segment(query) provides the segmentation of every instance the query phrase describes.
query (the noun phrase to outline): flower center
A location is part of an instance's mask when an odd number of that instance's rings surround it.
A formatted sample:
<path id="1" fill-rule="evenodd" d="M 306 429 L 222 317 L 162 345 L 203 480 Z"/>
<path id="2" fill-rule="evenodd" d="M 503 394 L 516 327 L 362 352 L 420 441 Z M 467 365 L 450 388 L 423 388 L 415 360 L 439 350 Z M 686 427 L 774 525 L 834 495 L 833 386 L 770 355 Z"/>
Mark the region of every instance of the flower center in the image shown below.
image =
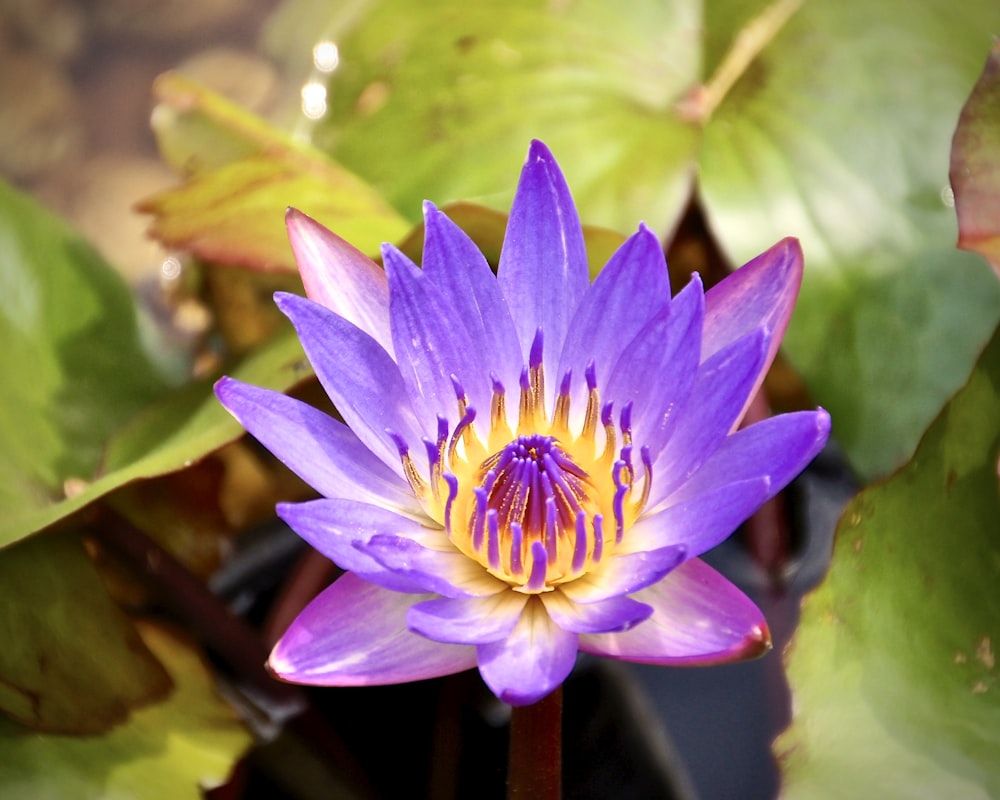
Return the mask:
<path id="1" fill-rule="evenodd" d="M 640 449 L 644 477 L 638 482 L 632 459 L 631 404 L 621 410 L 618 426 L 614 424 L 611 403 L 601 406 L 593 363 L 586 370 L 588 402 L 579 431 L 570 430 L 570 373 L 564 375 L 550 419 L 544 412 L 544 375 L 541 362 L 541 335 L 539 331 L 520 382 L 517 430 L 513 432 L 507 419 L 505 389 L 494 377 L 489 427 L 480 434 L 475 412 L 455 379 L 460 420 L 450 434 L 446 420 L 440 417 L 436 441 L 426 441 L 430 467 L 429 481 L 423 480 L 401 440 L 397 440 L 407 479 L 432 516 L 442 521 L 454 546 L 519 592 L 541 593 L 586 574 L 607 557 L 645 505 L 653 475 L 647 448 Z"/>
<path id="2" fill-rule="evenodd" d="M 477 554 L 485 548 L 488 569 L 502 578 L 524 584 L 529 591 L 541 591 L 546 584 L 558 583 L 581 574 L 588 561 L 600 558 L 603 547 L 603 516 L 592 496 L 596 491 L 587 474 L 562 449 L 555 437 L 536 434 L 519 436 L 480 464 L 469 524 L 472 548 Z"/>

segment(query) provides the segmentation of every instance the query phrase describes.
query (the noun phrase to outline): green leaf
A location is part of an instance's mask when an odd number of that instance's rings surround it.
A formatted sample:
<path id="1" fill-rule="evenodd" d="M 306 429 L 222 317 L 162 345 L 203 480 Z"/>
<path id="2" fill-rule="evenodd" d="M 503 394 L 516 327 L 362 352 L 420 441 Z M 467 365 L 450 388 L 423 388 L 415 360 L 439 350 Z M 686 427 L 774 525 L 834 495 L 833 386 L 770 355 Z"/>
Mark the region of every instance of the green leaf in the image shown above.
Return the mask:
<path id="1" fill-rule="evenodd" d="M 235 761 L 250 744 L 250 736 L 214 692 L 214 681 L 189 643 L 162 628 L 144 624 L 140 629 L 148 646 L 167 667 L 177 687 L 166 702 L 134 712 L 128 723 L 100 736 L 80 737 L 33 734 L 14 723 L 0 720 L 0 796 L 38 800 L 108 800 L 156 800 L 167 797 L 177 800 L 202 800 L 201 787 L 211 788 L 224 782 Z"/>
<path id="2" fill-rule="evenodd" d="M 848 506 L 838 527 L 833 563 L 825 583 L 806 600 L 787 663 L 795 711 L 793 724 L 774 744 L 785 774 L 784 798 L 814 798 L 986 798 L 1000 795 L 1000 675 L 994 654 L 1000 643 L 1000 499 L 997 482 L 1000 453 L 1000 330 L 980 358 L 965 387 L 949 402 L 924 436 L 911 462 L 886 482 L 862 492 Z"/>
<path id="3" fill-rule="evenodd" d="M 130 481 L 160 475 L 183 468 L 243 434 L 243 429 L 219 404 L 213 394 L 211 381 L 199 381 L 167 393 L 157 402 L 148 406 L 115 431 L 105 444 L 102 474 L 70 497 L 58 499 L 42 499 L 13 508 L 0 519 L 0 547 L 9 544 L 64 517 Z M 233 370 L 232 375 L 247 382 L 284 391 L 311 374 L 297 339 L 289 327 Z"/>
<path id="4" fill-rule="evenodd" d="M 415 219 L 424 196 L 439 203 L 470 198 L 506 210 L 529 138 L 543 138 L 560 160 L 586 222 L 631 232 L 642 218 L 665 236 L 675 229 L 697 175 L 697 193 L 718 243 L 737 266 L 788 235 L 802 239 L 807 265 L 801 300 L 787 336 L 787 351 L 815 398 L 833 414 L 834 432 L 863 476 L 882 475 L 907 459 L 938 408 L 959 385 L 1000 316 L 1000 286 L 974 256 L 955 252 L 955 219 L 946 201 L 949 144 L 958 115 L 1000 21 L 1000 7 L 992 0 L 908 2 L 904 0 L 826 2 L 722 0 L 629 4 L 628 13 L 600 0 L 566 3 L 435 0 L 417 5 L 398 0 L 330 4 L 302 0 L 285 4 L 269 33 L 268 46 L 300 69 L 315 40 L 325 37 L 337 43 L 341 61 L 329 78 L 329 112 L 315 129 L 315 142 L 376 186 L 401 210 Z"/>
<path id="5" fill-rule="evenodd" d="M 170 689 L 170 679 L 110 597 L 76 535 L 60 534 L 32 537 L 0 553 L 0 641 L 0 709 L 34 730 L 77 734 L 102 732 L 125 720 L 132 708 L 163 697 Z"/>
<path id="6" fill-rule="evenodd" d="M 701 192 L 710 224 L 733 261 L 740 264 L 785 234 L 801 238 L 807 266 L 799 302 L 785 341 L 787 352 L 817 400 L 831 411 L 836 436 L 864 477 L 882 474 L 906 460 L 937 410 L 960 384 L 1000 316 L 1000 285 L 976 258 L 955 251 L 955 215 L 947 202 L 949 147 L 957 116 L 989 45 L 991 31 L 1000 30 L 1000 6 L 988 0 L 964 3 L 848 0 L 839 4 L 803 2 L 724 98 L 707 124 L 700 161 Z M 743 0 L 716 0 L 708 6 L 709 30 L 721 30 L 750 13 Z"/>
<path id="7" fill-rule="evenodd" d="M 417 4 L 400 1 L 331 3 L 288 2 L 268 32 L 267 47 L 298 60 L 321 36 L 338 44 L 341 65 L 329 77 L 328 113 L 314 129 L 314 142 L 375 185 L 394 206 L 418 222 L 423 198 L 440 204 L 469 199 L 506 211 L 531 138 L 543 138 L 558 156 L 589 223 L 632 232 L 642 218 L 664 234 L 678 218 L 691 189 L 698 130 L 674 109 L 698 77 L 698 1 L 688 0 L 667 4 L 650 0 L 629 3 L 628 12 L 603 0 L 557 3 L 516 0 L 502 4 L 448 0 Z"/>
<path id="8" fill-rule="evenodd" d="M 381 242 L 401 238 L 410 227 L 371 187 L 312 147 L 297 142 L 270 128 L 222 98 L 176 75 L 161 78 L 158 88 L 160 103 L 154 114 L 160 147 L 166 159 L 191 175 L 181 186 L 166 190 L 142 201 L 137 208 L 154 216 L 149 233 L 168 247 L 184 249 L 203 259 L 217 263 L 267 270 L 296 271 L 284 224 L 284 211 L 292 205 L 336 230 L 363 251 L 376 252 Z"/>
<path id="9" fill-rule="evenodd" d="M 1000 276 L 1000 42 L 995 42 L 979 80 L 976 84 L 962 112 L 952 145 L 951 178 L 959 224 L 959 247 L 980 253 L 989 260 Z"/>
<path id="10" fill-rule="evenodd" d="M 165 384 L 140 345 L 133 302 L 125 284 L 88 245 L 69 231 L 64 224 L 9 186 L 0 181 L 0 342 L 0 371 L 4 384 L 0 407 L 0 528 L 37 508 L 50 506 L 64 499 L 68 483 L 91 480 L 101 472 L 104 442 L 122 422 L 165 390 Z M 0 546 L 14 540 L 0 533 Z"/>

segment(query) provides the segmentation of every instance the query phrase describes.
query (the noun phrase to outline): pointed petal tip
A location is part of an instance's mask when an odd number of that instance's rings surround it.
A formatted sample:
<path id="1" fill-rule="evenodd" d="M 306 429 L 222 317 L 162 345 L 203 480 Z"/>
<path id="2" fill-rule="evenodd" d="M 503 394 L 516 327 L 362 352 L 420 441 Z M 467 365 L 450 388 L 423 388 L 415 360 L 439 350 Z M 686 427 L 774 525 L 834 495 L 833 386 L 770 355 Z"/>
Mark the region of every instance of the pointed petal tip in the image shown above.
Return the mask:
<path id="1" fill-rule="evenodd" d="M 530 163 L 534 161 L 543 161 L 551 163 L 555 163 L 555 159 L 550 149 L 545 143 L 538 139 L 534 139 L 530 141 L 526 163 Z"/>

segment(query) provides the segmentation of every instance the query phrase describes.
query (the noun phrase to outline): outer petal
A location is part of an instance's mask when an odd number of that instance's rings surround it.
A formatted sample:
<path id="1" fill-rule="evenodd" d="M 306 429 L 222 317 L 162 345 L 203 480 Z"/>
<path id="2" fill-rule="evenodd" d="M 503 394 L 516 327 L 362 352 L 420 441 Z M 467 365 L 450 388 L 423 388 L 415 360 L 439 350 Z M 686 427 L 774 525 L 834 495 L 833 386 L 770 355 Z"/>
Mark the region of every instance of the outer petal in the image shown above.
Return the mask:
<path id="1" fill-rule="evenodd" d="M 421 467 L 427 462 L 422 440 L 423 433 L 413 407 L 426 419 L 426 412 L 419 401 L 409 397 L 397 365 L 378 343 L 360 329 L 317 303 L 291 294 L 277 293 L 274 298 L 279 307 L 293 322 L 307 355 L 327 393 L 346 423 L 369 449 L 398 474 L 402 474 L 398 448 L 387 431 L 394 431 L 408 443 L 414 458 Z"/>
<path id="2" fill-rule="evenodd" d="M 585 604 L 577 604 L 570 601 L 562 592 L 554 591 L 541 595 L 541 599 L 550 617 L 562 629 L 577 633 L 595 633 L 628 630 L 649 617 L 654 612 L 652 607 L 623 596 L 614 597 L 603 601 Z"/>
<path id="3" fill-rule="evenodd" d="M 215 392 L 219 400 L 247 430 L 295 473 L 325 497 L 349 497 L 359 501 L 414 512 L 419 511 L 419 505 L 405 481 L 374 456 L 347 426 L 315 408 L 283 394 L 224 377 L 216 383 Z"/>
<path id="4" fill-rule="evenodd" d="M 830 431 L 830 417 L 824 409 L 813 411 L 787 413 L 764 420 L 728 436 L 696 473 L 669 498 L 670 504 L 682 502 L 730 483 L 764 477 L 770 482 L 767 497 L 771 497 L 782 489 L 807 466 L 825 445 Z"/>
<path id="5" fill-rule="evenodd" d="M 772 333 L 764 363 L 744 406 L 744 412 L 759 388 L 777 352 L 791 316 L 801 283 L 803 270 L 803 255 L 798 239 L 786 238 L 727 277 L 709 291 L 706 300 L 706 315 L 702 354 L 703 361 L 757 328 L 767 327 Z"/>
<path id="6" fill-rule="evenodd" d="M 592 359 L 599 376 L 609 377 L 627 344 L 650 322 L 670 307 L 669 275 L 661 246 L 654 233 L 644 223 L 614 254 L 588 289 L 571 323 L 556 372 L 551 377 L 559 381 L 567 370 L 572 370 L 577 379 L 573 382 L 571 409 L 585 408 L 587 390 L 582 373 Z"/>
<path id="7" fill-rule="evenodd" d="M 344 240 L 300 211 L 290 208 L 286 214 L 286 224 L 290 241 L 308 297 L 338 314 L 370 335 L 391 355 L 393 348 L 390 331 L 388 285 L 385 273 L 369 258 Z"/>
<path id="8" fill-rule="evenodd" d="M 677 415 L 678 424 L 660 430 L 668 438 L 653 466 L 653 483 L 647 507 L 652 511 L 690 477 L 719 446 L 739 422 L 748 392 L 752 391 L 765 359 L 768 339 L 766 331 L 757 331 L 726 347 L 702 365 L 686 403 Z M 647 442 L 654 454 L 660 446 L 660 439 L 656 434 Z"/>
<path id="9" fill-rule="evenodd" d="M 538 327 L 543 329 L 543 362 L 548 365 L 557 365 L 569 324 L 589 284 L 587 259 L 580 222 L 565 180 L 550 151 L 541 142 L 532 141 L 513 203 L 499 263 L 498 281 L 514 320 L 521 347 L 522 361 L 526 361 Z"/>
<path id="10" fill-rule="evenodd" d="M 506 388 L 515 389 L 523 364 L 521 349 L 510 313 L 494 274 L 482 253 L 468 235 L 430 202 L 424 202 L 425 236 L 422 265 L 424 273 L 435 285 L 451 309 L 454 317 L 464 322 L 470 349 L 478 355 L 481 370 L 485 354 L 489 354 L 488 367 L 484 373 L 494 370 Z M 491 396 L 489 392 L 484 401 L 470 394 L 471 402 L 485 412 Z"/>
<path id="11" fill-rule="evenodd" d="M 576 634 L 564 631 L 550 619 L 539 599 L 531 598 L 525 607 L 511 635 L 505 640 L 478 646 L 479 669 L 483 679 L 496 696 L 506 703 L 517 706 L 531 704 L 545 696 L 563 683 L 575 664 L 578 638 Z"/>
<path id="12" fill-rule="evenodd" d="M 634 592 L 660 580 L 683 561 L 686 556 L 686 548 L 682 545 L 674 545 L 644 552 L 635 552 L 610 558 L 592 571 L 575 580 L 561 585 L 561 592 L 574 603 L 593 603 Z M 625 533 L 624 545 L 631 531 Z"/>
<path id="13" fill-rule="evenodd" d="M 430 529 L 416 520 L 396 514 L 380 507 L 343 499 L 323 499 L 301 503 L 282 503 L 277 506 L 277 513 L 296 533 L 317 550 L 339 566 L 385 588 L 401 592 L 422 593 L 429 591 L 422 584 L 388 569 L 356 547 L 356 543 L 368 543 L 373 536 L 391 533 L 418 541 L 435 543 L 448 542 L 443 531 Z"/>
<path id="14" fill-rule="evenodd" d="M 483 567 L 454 548 L 449 542 L 446 549 L 433 549 L 422 545 L 410 538 L 388 535 L 376 535 L 366 542 L 356 541 L 354 546 L 398 576 L 423 586 L 425 590 L 453 598 L 466 597 L 486 597 L 508 589 L 508 585 L 490 575 Z"/>
<path id="15" fill-rule="evenodd" d="M 362 686 L 401 683 L 456 673 L 476 665 L 476 653 L 473 647 L 436 643 L 408 630 L 405 623 L 406 611 L 414 601 L 413 596 L 387 591 L 348 572 L 325 590 L 300 613 L 273 650 L 268 663 L 272 671 L 283 679 L 298 683 L 334 686 Z"/>
<path id="16" fill-rule="evenodd" d="M 626 553 L 674 545 L 684 545 L 688 559 L 700 555 L 723 541 L 771 496 L 769 479 L 765 476 L 742 481 L 728 483 L 696 495 L 640 520 L 626 532 L 619 551 Z"/>
<path id="17" fill-rule="evenodd" d="M 635 598 L 654 607 L 654 613 L 649 619 L 627 632 L 581 636 L 580 649 L 589 653 L 642 663 L 677 665 L 703 665 L 748 659 L 761 655 L 770 648 L 770 637 L 763 615 L 753 602 L 731 583 L 701 560 L 694 559 L 684 563 L 662 581 L 639 592 Z"/>
<path id="18" fill-rule="evenodd" d="M 488 411 L 491 391 L 488 368 L 484 361 L 490 351 L 483 342 L 475 342 L 469 338 L 465 322 L 455 312 L 446 298 L 415 264 L 392 245 L 383 245 L 383 258 L 390 285 L 390 305 L 394 343 L 400 371 L 411 395 L 425 398 L 427 409 L 434 415 L 424 424 L 433 431 L 437 415 L 445 416 L 453 428 L 459 417 L 455 389 L 450 376 L 455 373 L 476 410 Z"/>
<path id="19" fill-rule="evenodd" d="M 421 602 L 411 607 L 407 615 L 407 623 L 412 630 L 436 641 L 460 644 L 483 644 L 507 638 L 515 626 L 528 599 L 527 595 L 512 591 L 503 591 L 489 597 L 481 598 L 440 598 Z"/>
<path id="20" fill-rule="evenodd" d="M 614 401 L 616 408 L 621 409 L 628 403 L 633 403 L 632 418 L 636 441 L 649 445 L 654 461 L 658 454 L 661 443 L 667 439 L 674 426 L 677 413 L 683 407 L 694 383 L 699 362 L 700 338 L 704 308 L 700 278 L 694 276 L 690 282 L 672 301 L 667 312 L 663 312 L 651 321 L 625 348 L 607 384 L 606 399 Z"/>

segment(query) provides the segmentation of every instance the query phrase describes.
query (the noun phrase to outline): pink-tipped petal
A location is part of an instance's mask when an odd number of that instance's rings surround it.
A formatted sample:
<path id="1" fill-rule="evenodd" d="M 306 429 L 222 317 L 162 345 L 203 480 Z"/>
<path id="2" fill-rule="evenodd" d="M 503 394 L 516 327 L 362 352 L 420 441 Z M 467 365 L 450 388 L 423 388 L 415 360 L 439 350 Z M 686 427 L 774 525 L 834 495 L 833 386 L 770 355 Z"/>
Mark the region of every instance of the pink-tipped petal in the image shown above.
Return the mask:
<path id="1" fill-rule="evenodd" d="M 407 615 L 407 622 L 411 630 L 437 641 L 460 644 L 483 644 L 507 638 L 515 626 L 528 599 L 526 594 L 510 591 L 504 591 L 488 597 L 466 598 L 440 598 L 421 602 L 411 607 Z"/>
<path id="2" fill-rule="evenodd" d="M 315 408 L 283 394 L 225 377 L 216 382 L 215 392 L 219 400 L 244 428 L 301 478 L 326 498 L 349 497 L 364 503 L 374 503 L 401 511 L 418 512 L 419 505 L 405 481 L 374 456 L 347 426 Z"/>
<path id="3" fill-rule="evenodd" d="M 367 582 L 348 572 L 316 597 L 298 616 L 272 651 L 268 664 L 273 673 L 286 680 L 305 684 L 335 686 L 365 686 L 401 683 L 452 674 L 476 666 L 476 652 L 473 647 L 435 642 L 410 631 L 405 622 L 407 610 L 415 601 L 413 596 L 390 591 Z"/>
<path id="4" fill-rule="evenodd" d="M 706 297 L 706 313 L 702 349 L 702 361 L 706 360 L 743 336 L 758 328 L 765 327 L 772 332 L 764 362 L 744 405 L 742 415 L 759 389 L 777 353 L 792 313 L 801 283 L 803 271 L 803 253 L 797 239 L 787 237 L 728 276 L 709 291 Z"/>
<path id="5" fill-rule="evenodd" d="M 479 564 L 458 551 L 449 543 L 447 547 L 437 548 L 426 547 L 410 538 L 388 535 L 376 535 L 366 542 L 355 541 L 355 546 L 386 568 L 401 577 L 425 587 L 426 591 L 453 598 L 490 596 L 507 589 L 508 585 L 491 575 Z"/>
<path id="6" fill-rule="evenodd" d="M 770 637 L 764 617 L 755 604 L 725 578 L 699 559 L 693 559 L 684 563 L 663 580 L 637 593 L 635 599 L 653 606 L 654 612 L 650 618 L 626 632 L 580 636 L 580 649 L 588 653 L 641 663 L 672 665 L 705 665 L 743 660 L 761 655 L 770 649 Z"/>
<path id="7" fill-rule="evenodd" d="M 767 326 L 773 333 L 766 364 L 770 364 L 787 327 L 802 280 L 803 256 L 799 241 L 793 238 L 786 238 L 729 275 L 707 293 L 705 323 L 702 345 L 702 361 L 706 360 L 713 354 L 758 328 Z"/>
<path id="8" fill-rule="evenodd" d="M 691 476 L 720 445 L 739 423 L 748 394 L 752 391 L 766 356 L 768 337 L 767 331 L 758 330 L 731 344 L 702 364 L 686 402 L 678 412 L 678 422 L 662 431 L 669 436 L 663 448 L 655 437 L 648 443 L 653 453 L 660 452 L 653 464 L 654 479 L 647 508 L 653 510 Z"/>
<path id="9" fill-rule="evenodd" d="M 317 303 L 292 294 L 276 293 L 275 302 L 292 322 L 321 383 L 343 419 L 373 453 L 398 474 L 403 475 L 398 447 L 389 432 L 399 435 L 408 444 L 412 456 L 421 468 L 427 462 L 422 440 L 424 433 L 419 420 L 428 416 L 420 398 L 411 397 L 396 364 L 380 344 L 359 328 Z"/>
<path id="10" fill-rule="evenodd" d="M 488 686 L 499 699 L 513 706 L 528 705 L 538 701 L 560 686 L 572 670 L 576 659 L 578 635 L 562 629 L 551 620 L 540 600 L 532 597 L 524 608 L 516 626 L 507 639 L 477 646 L 480 673 Z"/>
<path id="11" fill-rule="evenodd" d="M 338 314 L 370 335 L 392 356 L 393 348 L 390 331 L 388 286 L 385 273 L 369 258 L 347 242 L 302 212 L 291 208 L 286 212 L 286 226 L 302 280 L 308 297 Z"/>
<path id="12" fill-rule="evenodd" d="M 594 603 L 578 604 L 571 601 L 561 592 L 555 591 L 540 595 L 549 617 L 562 629 L 580 634 L 587 633 L 620 632 L 628 630 L 648 618 L 653 612 L 652 607 L 623 596 L 614 597 Z"/>
<path id="13" fill-rule="evenodd" d="M 587 257 L 579 218 L 566 182 L 552 154 L 544 144 L 535 140 L 530 147 L 514 199 L 499 262 L 498 281 L 512 315 L 521 347 L 522 359 L 526 363 L 537 329 L 543 329 L 543 362 L 553 367 L 558 364 L 570 322 L 589 284 Z"/>
<path id="14" fill-rule="evenodd" d="M 393 534 L 438 546 L 447 545 L 447 538 L 443 531 L 431 529 L 421 522 L 373 505 L 342 499 L 322 499 L 300 503 L 282 503 L 277 506 L 277 513 L 300 537 L 340 567 L 388 589 L 402 592 L 425 593 L 428 589 L 404 576 L 388 569 L 356 547 L 356 543 L 367 543 L 374 535 Z"/>
<path id="15" fill-rule="evenodd" d="M 686 556 L 686 547 L 682 544 L 662 547 L 644 552 L 634 552 L 615 556 L 604 561 L 592 571 L 573 581 L 561 585 L 560 589 L 567 598 L 576 603 L 592 603 L 635 592 L 660 580 L 681 563 Z M 628 541 L 631 531 L 627 531 L 622 544 Z"/>

